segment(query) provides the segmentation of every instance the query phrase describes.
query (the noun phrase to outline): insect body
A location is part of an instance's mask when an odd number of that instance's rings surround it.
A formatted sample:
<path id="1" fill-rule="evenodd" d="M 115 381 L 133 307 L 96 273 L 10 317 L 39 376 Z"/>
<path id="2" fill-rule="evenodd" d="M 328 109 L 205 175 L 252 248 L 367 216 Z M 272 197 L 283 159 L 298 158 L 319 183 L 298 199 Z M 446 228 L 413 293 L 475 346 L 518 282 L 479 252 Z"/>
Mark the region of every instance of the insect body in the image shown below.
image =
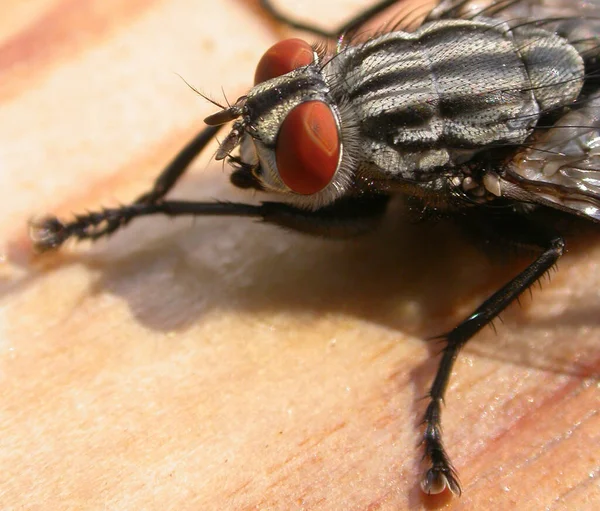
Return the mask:
<path id="1" fill-rule="evenodd" d="M 482 7 L 462 0 L 441 3 L 415 32 L 388 31 L 361 42 L 351 39 L 366 18 L 394 2 L 384 1 L 342 28 L 348 39 L 339 43 L 336 51 L 317 50 L 298 38 L 284 41 L 272 47 L 258 64 L 253 88 L 234 104 L 206 118 L 207 128 L 189 143 L 157 179 L 153 188 L 130 205 L 80 216 L 66 224 L 51 216 L 32 224 L 32 238 L 41 251 L 57 247 L 69 238 L 94 239 L 110 234 L 134 218 L 150 214 L 185 215 L 228 215 L 258 217 L 269 223 L 323 236 L 350 236 L 372 228 L 383 215 L 390 195 L 403 194 L 422 209 L 464 218 L 486 233 L 493 232 L 512 243 L 538 249 L 540 255 L 522 272 L 498 290 L 444 337 L 446 344 L 429 396 L 423 441 L 428 466 L 421 484 L 426 493 L 438 493 L 447 488 L 458 495 L 460 486 L 441 439 L 441 406 L 454 361 L 463 345 L 552 267 L 564 251 L 564 239 L 549 226 L 532 221 L 528 214 L 533 208 L 551 207 L 600 223 L 600 174 L 597 151 L 600 120 L 597 74 L 599 52 L 597 22 L 564 15 L 565 3 L 549 8 L 543 0 L 502 1 Z M 187 167 L 223 124 L 235 121 L 215 156 L 228 161 L 234 168 L 230 179 L 235 186 L 280 194 L 286 201 L 255 204 L 169 201 L 163 198 Z M 262 3 L 281 20 L 269 2 Z"/>

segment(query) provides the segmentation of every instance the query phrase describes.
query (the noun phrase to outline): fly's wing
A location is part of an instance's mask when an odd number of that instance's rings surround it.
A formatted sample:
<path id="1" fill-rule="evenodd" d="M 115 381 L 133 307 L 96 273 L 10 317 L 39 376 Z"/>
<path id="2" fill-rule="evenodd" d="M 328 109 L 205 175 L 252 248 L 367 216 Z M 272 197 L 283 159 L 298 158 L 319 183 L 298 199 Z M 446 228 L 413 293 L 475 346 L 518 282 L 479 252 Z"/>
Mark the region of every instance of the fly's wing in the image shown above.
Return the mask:
<path id="1" fill-rule="evenodd" d="M 518 187 L 507 193 L 518 200 L 522 199 L 560 209 L 570 213 L 600 222 L 600 91 L 585 98 L 582 106 L 569 112 L 562 117 L 549 129 L 534 137 L 527 148 L 517 151 L 505 169 L 504 179 Z M 527 192 L 527 197 L 519 197 L 518 189 Z"/>

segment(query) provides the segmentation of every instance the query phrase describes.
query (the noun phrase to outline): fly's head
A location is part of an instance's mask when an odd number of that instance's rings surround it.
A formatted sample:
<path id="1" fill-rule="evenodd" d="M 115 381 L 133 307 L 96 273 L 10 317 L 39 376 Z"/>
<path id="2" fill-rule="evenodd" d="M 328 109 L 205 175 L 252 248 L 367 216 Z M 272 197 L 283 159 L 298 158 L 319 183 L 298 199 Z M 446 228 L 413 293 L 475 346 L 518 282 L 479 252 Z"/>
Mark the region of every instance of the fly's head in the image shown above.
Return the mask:
<path id="1" fill-rule="evenodd" d="M 236 169 L 232 175 L 232 183 L 242 188 L 251 188 L 286 195 L 291 202 L 314 210 L 332 202 L 349 191 L 353 184 L 353 171 L 357 153 L 353 128 L 356 124 L 348 121 L 348 109 L 334 101 L 330 83 L 332 75 L 324 72 L 323 58 L 307 43 L 299 39 L 290 39 L 278 43 L 268 50 L 258 64 L 255 75 L 255 86 L 232 106 L 205 119 L 206 124 L 217 125 L 235 121 L 230 132 L 221 144 L 216 155 L 217 160 L 227 158 Z M 239 154 L 231 154 L 239 148 Z"/>

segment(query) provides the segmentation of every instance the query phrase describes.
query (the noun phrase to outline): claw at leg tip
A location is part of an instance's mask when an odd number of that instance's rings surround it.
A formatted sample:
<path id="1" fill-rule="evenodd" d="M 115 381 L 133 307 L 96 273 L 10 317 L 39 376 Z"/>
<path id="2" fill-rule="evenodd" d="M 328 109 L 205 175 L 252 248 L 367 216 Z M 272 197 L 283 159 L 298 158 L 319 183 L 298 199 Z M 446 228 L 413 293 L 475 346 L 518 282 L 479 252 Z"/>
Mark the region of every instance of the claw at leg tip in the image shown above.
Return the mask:
<path id="1" fill-rule="evenodd" d="M 461 490 L 457 480 L 449 480 L 447 476 L 439 470 L 429 469 L 425 474 L 421 482 L 421 488 L 423 492 L 429 495 L 436 495 L 441 493 L 447 489 L 456 496 L 461 496 Z"/>
<path id="2" fill-rule="evenodd" d="M 43 252 L 54 249 L 61 245 L 66 238 L 65 227 L 63 223 L 54 216 L 48 216 L 30 220 L 29 225 L 29 237 L 33 243 L 35 249 L 39 252 Z"/>

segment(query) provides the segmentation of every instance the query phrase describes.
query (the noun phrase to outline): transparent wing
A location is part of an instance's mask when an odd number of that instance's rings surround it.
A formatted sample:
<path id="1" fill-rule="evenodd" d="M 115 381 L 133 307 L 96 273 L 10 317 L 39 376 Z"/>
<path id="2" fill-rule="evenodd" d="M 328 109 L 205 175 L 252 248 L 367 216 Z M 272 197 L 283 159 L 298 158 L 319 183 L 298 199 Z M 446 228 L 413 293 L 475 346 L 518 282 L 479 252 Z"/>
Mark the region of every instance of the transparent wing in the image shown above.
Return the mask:
<path id="1" fill-rule="evenodd" d="M 559 209 L 600 222 L 600 92 L 585 98 L 585 104 L 576 110 L 572 110 L 559 119 L 551 128 L 534 137 L 528 148 L 518 151 L 505 170 L 505 179 L 517 185 L 530 195 L 529 200 Z"/>

